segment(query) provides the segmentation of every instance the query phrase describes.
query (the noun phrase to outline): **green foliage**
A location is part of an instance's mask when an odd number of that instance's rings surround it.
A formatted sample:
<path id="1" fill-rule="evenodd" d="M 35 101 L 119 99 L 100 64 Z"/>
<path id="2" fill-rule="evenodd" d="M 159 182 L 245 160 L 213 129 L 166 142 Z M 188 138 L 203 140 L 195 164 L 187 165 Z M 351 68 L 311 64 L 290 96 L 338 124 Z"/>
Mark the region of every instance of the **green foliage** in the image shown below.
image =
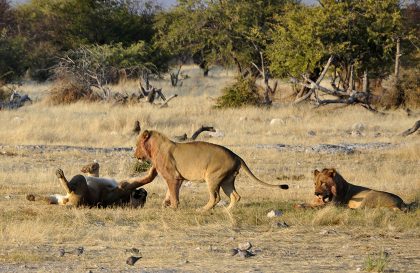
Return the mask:
<path id="1" fill-rule="evenodd" d="M 244 106 L 249 105 L 258 105 L 261 101 L 258 94 L 258 90 L 254 79 L 250 77 L 245 78 L 239 77 L 235 83 L 230 86 L 226 87 L 223 91 L 223 95 L 217 99 L 216 108 L 235 108 Z"/>
<path id="2" fill-rule="evenodd" d="M 152 166 L 152 164 L 146 161 L 140 161 L 136 160 L 131 166 L 131 170 L 130 170 L 132 174 L 137 174 L 145 172 L 149 170 Z"/>
<path id="3" fill-rule="evenodd" d="M 384 78 L 391 70 L 395 54 L 395 38 L 402 34 L 401 29 L 402 25 L 400 8 L 398 0 L 386 0 L 382 1 L 368 0 L 344 1 L 322 0 L 318 7 L 306 7 L 298 5 L 288 6 L 287 12 L 281 17 L 277 17 L 278 22 L 273 33 L 273 43 L 268 50 L 268 55 L 271 62 L 271 70 L 280 76 L 291 75 L 296 77 L 303 73 L 312 73 L 316 67 L 322 66 L 331 54 L 335 57 L 334 63 L 341 72 L 346 73 L 343 78 L 347 78 L 350 65 L 354 65 L 356 76 L 361 77 L 364 70 L 368 69 L 370 76 Z"/>
<path id="4" fill-rule="evenodd" d="M 69 50 L 78 48 L 83 45 L 100 44 L 121 44 L 128 46 L 141 40 L 147 43 L 151 41 L 153 33 L 153 22 L 155 7 L 149 6 L 143 9 L 135 6 L 136 1 L 115 1 L 107 0 L 103 1 L 91 0 L 31 0 L 30 2 L 18 6 L 16 12 L 16 21 L 23 36 L 27 37 L 25 46 L 32 74 L 36 79 L 43 80 L 49 77 L 48 70 L 57 61 L 56 57 Z"/>
<path id="5" fill-rule="evenodd" d="M 388 265 L 389 261 L 389 254 L 385 252 L 382 250 L 379 254 L 375 255 L 368 255 L 367 259 L 365 260 L 364 269 L 365 271 L 370 272 L 384 272 L 386 266 Z"/>
<path id="6" fill-rule="evenodd" d="M 16 79 L 24 74 L 26 66 L 26 61 L 24 57 L 25 53 L 24 48 L 24 39 L 20 37 L 9 37 L 7 34 L 5 29 L 3 29 L 3 33 L 0 33 L 0 81 L 10 81 Z"/>
<path id="7" fill-rule="evenodd" d="M 286 0 L 254 1 L 243 0 L 237 1 L 183 0 L 172 10 L 166 14 L 162 13 L 157 18 L 156 29 L 157 33 L 156 38 L 157 44 L 176 56 L 187 57 L 198 57 L 199 63 L 204 61 L 210 64 L 220 64 L 226 66 L 236 65 L 240 73 L 247 69 L 254 69 L 250 62 L 260 63 L 259 51 L 264 49 L 270 38 L 268 33 L 273 16 L 281 12 L 285 3 L 297 1 Z"/>

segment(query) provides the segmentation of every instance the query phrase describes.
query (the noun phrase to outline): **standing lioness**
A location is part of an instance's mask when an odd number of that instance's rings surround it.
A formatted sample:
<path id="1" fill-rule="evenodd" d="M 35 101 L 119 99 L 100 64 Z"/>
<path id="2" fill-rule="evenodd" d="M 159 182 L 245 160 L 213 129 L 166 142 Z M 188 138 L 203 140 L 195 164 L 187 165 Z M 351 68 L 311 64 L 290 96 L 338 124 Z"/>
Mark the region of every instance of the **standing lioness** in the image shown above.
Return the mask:
<path id="1" fill-rule="evenodd" d="M 240 157 L 228 149 L 222 146 L 205 142 L 175 143 L 159 132 L 146 130 L 139 136 L 135 153 L 135 157 L 140 160 L 150 160 L 157 171 L 166 181 L 168 186 L 168 190 L 163 205 L 177 208 L 179 201 L 179 190 L 183 180 L 203 180 L 207 182 L 209 194 L 209 200 L 202 210 L 208 210 L 214 207 L 220 200 L 219 192 L 221 187 L 227 196 L 230 197 L 230 204 L 228 209 L 230 209 L 240 200 L 240 196 L 236 191 L 234 184 L 235 179 L 241 167 L 255 181 L 269 187 L 288 189 L 288 185 L 271 185 L 264 182 L 255 177 L 246 164 Z"/>

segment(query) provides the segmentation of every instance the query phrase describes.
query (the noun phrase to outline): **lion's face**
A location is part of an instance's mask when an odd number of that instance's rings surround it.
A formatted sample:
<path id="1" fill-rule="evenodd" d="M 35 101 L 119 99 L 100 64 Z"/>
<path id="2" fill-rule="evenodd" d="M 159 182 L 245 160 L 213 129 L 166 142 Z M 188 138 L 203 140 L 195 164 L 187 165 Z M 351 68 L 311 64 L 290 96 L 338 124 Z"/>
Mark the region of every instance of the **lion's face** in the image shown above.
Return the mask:
<path id="1" fill-rule="evenodd" d="M 146 143 L 147 141 L 150 137 L 150 132 L 148 132 L 147 130 L 145 131 L 139 135 L 139 137 L 137 141 L 136 148 L 134 155 L 138 160 L 142 161 L 150 159 L 150 153 L 148 150 L 148 146 L 150 146 Z"/>
<path id="2" fill-rule="evenodd" d="M 134 208 L 140 207 L 143 208 L 143 207 L 146 202 L 147 195 L 147 191 L 145 189 L 141 188 L 139 189 L 137 189 L 131 193 L 130 198 L 130 206 Z"/>
<path id="3" fill-rule="evenodd" d="M 336 194 L 336 184 L 334 180 L 334 175 L 335 177 L 336 171 L 333 169 L 324 169 L 321 171 L 315 170 L 314 173 L 314 180 L 315 194 L 318 198 L 322 199 L 322 201 L 326 203 L 332 201 L 333 198 Z"/>

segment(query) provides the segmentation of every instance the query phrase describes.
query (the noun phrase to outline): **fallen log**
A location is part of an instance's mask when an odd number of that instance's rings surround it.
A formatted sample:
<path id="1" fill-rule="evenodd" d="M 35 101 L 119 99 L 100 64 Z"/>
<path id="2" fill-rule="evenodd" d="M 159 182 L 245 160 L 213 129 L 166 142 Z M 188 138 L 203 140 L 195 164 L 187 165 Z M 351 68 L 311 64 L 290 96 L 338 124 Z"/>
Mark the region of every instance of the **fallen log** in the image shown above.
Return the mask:
<path id="1" fill-rule="evenodd" d="M 405 137 L 412 134 L 417 131 L 420 127 L 420 120 L 419 120 L 417 121 L 416 121 L 414 125 L 409 129 L 408 129 L 402 133 L 400 134 Z"/>

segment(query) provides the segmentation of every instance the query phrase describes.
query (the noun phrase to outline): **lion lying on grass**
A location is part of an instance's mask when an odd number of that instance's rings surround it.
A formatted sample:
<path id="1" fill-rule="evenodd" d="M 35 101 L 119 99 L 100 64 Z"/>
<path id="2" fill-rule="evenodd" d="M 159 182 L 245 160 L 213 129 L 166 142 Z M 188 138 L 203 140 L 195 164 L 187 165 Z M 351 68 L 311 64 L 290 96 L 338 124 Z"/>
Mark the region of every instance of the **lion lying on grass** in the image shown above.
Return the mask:
<path id="1" fill-rule="evenodd" d="M 183 180 L 206 180 L 209 193 L 209 202 L 201 209 L 208 210 L 214 207 L 220 200 L 219 192 L 221 187 L 230 200 L 228 209 L 230 209 L 240 200 L 240 196 L 236 191 L 234 184 L 235 179 L 241 167 L 255 181 L 269 187 L 275 188 L 288 189 L 288 185 L 272 185 L 264 182 L 255 177 L 246 164 L 240 157 L 225 147 L 210 143 L 202 142 L 177 143 L 172 141 L 162 134 L 156 131 L 146 131 L 139 135 L 135 153 L 135 157 L 140 160 L 150 160 L 157 171 L 166 181 L 168 186 L 168 190 L 163 205 L 177 208 L 179 201 L 179 191 Z"/>
<path id="2" fill-rule="evenodd" d="M 28 194 L 26 198 L 30 201 L 35 201 L 40 200 L 48 202 L 49 204 L 68 205 L 74 206 L 105 207 L 115 205 L 127 205 L 135 208 L 139 207 L 143 207 L 146 201 L 147 193 L 145 189 L 136 189 L 151 182 L 157 175 L 156 169 L 152 167 L 144 178 L 132 178 L 125 181 L 118 182 L 110 178 L 99 178 L 99 163 L 95 163 L 87 165 L 82 168 L 82 172 L 88 173 L 88 176 L 78 175 L 74 176 L 69 182 L 61 169 L 57 169 L 56 174 L 67 195 L 56 194 L 45 197 L 33 194 Z"/>
<path id="3" fill-rule="evenodd" d="M 348 182 L 334 169 L 323 169 L 322 171 L 314 170 L 315 201 L 310 207 L 318 207 L 329 203 L 346 206 L 353 209 L 362 208 L 372 208 L 383 207 L 390 208 L 394 210 L 399 210 L 406 211 L 415 205 L 415 203 L 409 204 L 405 204 L 403 200 L 398 196 L 394 194 L 386 192 L 373 190 L 368 188 L 352 184 Z"/>

